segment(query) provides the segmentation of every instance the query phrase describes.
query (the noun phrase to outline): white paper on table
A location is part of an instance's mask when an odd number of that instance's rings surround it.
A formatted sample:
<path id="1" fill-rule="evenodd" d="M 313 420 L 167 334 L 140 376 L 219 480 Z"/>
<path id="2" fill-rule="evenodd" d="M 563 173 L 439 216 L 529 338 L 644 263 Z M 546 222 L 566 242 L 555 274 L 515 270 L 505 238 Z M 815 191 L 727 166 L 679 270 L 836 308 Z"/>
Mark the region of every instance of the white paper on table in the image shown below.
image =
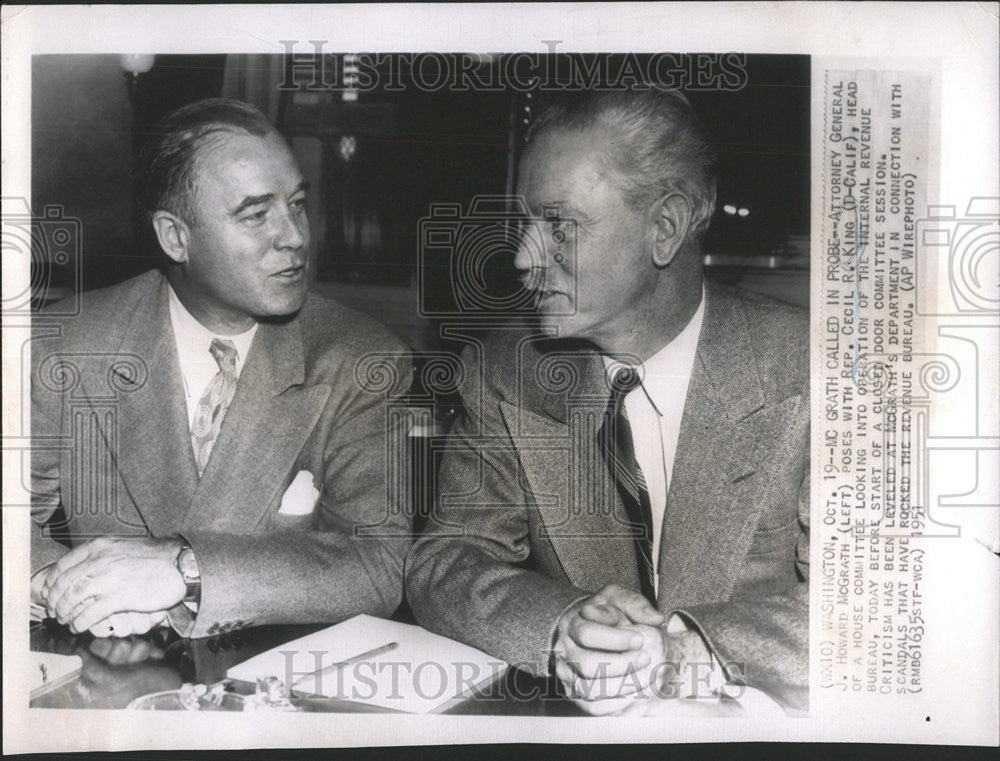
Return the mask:
<path id="1" fill-rule="evenodd" d="M 276 677 L 288 685 L 293 683 L 295 692 L 352 701 L 408 713 L 439 712 L 499 679 L 507 669 L 507 664 L 479 650 L 428 631 L 419 626 L 395 622 L 366 615 L 359 615 L 344 622 L 277 647 L 228 669 L 227 678 L 254 683 L 259 678 Z M 390 644 L 397 643 L 395 648 L 338 668 L 328 667 Z M 329 669 L 318 676 L 309 676 L 323 669 Z"/>

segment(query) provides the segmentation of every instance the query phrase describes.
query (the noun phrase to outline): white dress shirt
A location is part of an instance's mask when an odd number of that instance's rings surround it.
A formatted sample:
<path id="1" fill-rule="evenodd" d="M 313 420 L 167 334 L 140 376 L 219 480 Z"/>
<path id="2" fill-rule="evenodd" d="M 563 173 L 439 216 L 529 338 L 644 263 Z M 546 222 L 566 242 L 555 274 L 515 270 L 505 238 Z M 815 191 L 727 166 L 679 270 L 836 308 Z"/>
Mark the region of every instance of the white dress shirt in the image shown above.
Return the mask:
<path id="1" fill-rule="evenodd" d="M 184 306 L 172 288 L 168 286 L 169 292 L 169 312 L 176 343 L 188 413 L 189 431 L 193 423 L 198 403 L 209 384 L 219 371 L 219 366 L 209 350 L 214 338 L 225 338 L 232 342 L 237 349 L 236 374 L 239 377 L 257 329 L 256 322 L 249 330 L 237 335 L 223 335 L 214 333 L 202 325 Z"/>
<path id="2" fill-rule="evenodd" d="M 704 316 L 704 289 L 699 306 L 687 324 L 675 338 L 637 368 L 641 384 L 625 396 L 624 403 L 632 434 L 636 461 L 644 475 L 651 506 L 653 535 L 654 589 L 659 590 L 658 560 L 668 492 L 687 392 L 696 357 L 696 351 Z M 605 367 L 609 379 L 625 364 L 604 356 Z"/>

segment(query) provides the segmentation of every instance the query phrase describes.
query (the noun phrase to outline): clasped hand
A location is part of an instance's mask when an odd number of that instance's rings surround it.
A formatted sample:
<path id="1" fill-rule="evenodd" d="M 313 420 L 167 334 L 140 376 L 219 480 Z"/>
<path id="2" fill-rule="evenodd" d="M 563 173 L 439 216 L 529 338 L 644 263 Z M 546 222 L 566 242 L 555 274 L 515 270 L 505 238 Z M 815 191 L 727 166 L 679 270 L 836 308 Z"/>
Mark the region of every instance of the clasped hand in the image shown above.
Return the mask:
<path id="1" fill-rule="evenodd" d="M 175 538 L 127 540 L 101 537 L 74 548 L 33 580 L 32 596 L 47 608 L 48 613 L 76 633 L 88 631 L 99 637 L 124 637 L 145 632 L 164 621 L 167 610 L 183 600 L 186 588 L 183 579 L 174 563 L 182 542 Z"/>
<path id="2" fill-rule="evenodd" d="M 664 618 L 642 595 L 617 585 L 610 585 L 569 609 L 560 619 L 553 648 L 556 674 L 567 696 L 590 714 L 618 713 L 629 707 L 638 699 L 661 696 L 665 674 L 664 667 L 668 654 L 663 630 Z"/>

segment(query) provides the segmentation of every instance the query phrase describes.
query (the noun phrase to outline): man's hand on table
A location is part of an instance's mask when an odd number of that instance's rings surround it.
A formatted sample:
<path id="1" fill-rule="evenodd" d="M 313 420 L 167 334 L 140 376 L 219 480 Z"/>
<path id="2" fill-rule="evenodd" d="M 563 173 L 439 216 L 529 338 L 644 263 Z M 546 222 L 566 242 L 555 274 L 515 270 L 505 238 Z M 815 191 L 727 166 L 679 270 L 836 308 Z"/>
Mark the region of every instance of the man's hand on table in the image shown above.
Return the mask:
<path id="1" fill-rule="evenodd" d="M 116 613 L 88 628 L 94 637 L 106 638 L 110 637 L 123 638 L 133 635 L 142 635 L 159 625 L 166 623 L 166 611 L 147 612 L 129 611 Z M 54 566 L 48 566 L 33 574 L 31 581 L 31 621 L 41 621 L 49 616 L 42 592 L 48 577 Z"/>
<path id="2" fill-rule="evenodd" d="M 610 586 L 570 608 L 560 619 L 553 648 L 556 674 L 567 696 L 588 713 L 598 715 L 625 713 L 643 715 L 684 709 L 683 713 L 731 713 L 730 708 L 715 701 L 685 700 L 682 707 L 676 697 L 698 689 L 696 671 L 710 668 L 710 654 L 699 634 L 691 631 L 667 633 L 664 618 L 642 595 L 615 585 Z"/>
<path id="3" fill-rule="evenodd" d="M 35 586 L 40 586 L 39 597 L 52 615 L 76 633 L 89 630 L 97 637 L 127 636 L 133 633 L 143 633 L 162 621 L 167 610 L 184 599 L 186 586 L 174 562 L 184 542 L 178 538 L 131 540 L 100 538 L 76 547 L 45 571 L 38 572 L 32 580 L 32 596 L 35 600 Z"/>
<path id="4" fill-rule="evenodd" d="M 96 638 L 126 638 L 135 635 L 142 635 L 147 633 L 156 626 L 165 625 L 167 621 L 167 611 L 159 611 L 150 613 L 134 611 L 116 613 L 90 627 L 89 632 Z"/>
<path id="5" fill-rule="evenodd" d="M 567 696 L 588 713 L 599 715 L 619 712 L 632 703 L 638 694 L 645 693 L 655 686 L 650 683 L 655 667 L 665 660 L 664 642 L 660 627 L 665 620 L 643 596 L 616 585 L 609 585 L 596 594 L 578 603 L 563 614 L 558 623 L 553 649 L 555 672 Z"/>

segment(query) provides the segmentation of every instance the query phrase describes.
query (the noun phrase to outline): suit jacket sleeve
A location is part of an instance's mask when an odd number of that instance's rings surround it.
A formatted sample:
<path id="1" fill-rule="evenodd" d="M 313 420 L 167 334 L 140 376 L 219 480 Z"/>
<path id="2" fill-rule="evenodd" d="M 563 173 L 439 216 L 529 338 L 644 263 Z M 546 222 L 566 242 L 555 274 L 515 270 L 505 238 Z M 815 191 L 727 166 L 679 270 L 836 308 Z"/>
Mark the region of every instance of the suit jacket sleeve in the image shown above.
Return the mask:
<path id="1" fill-rule="evenodd" d="M 62 423 L 62 396 L 59 377 L 50 377 L 49 369 L 58 374 L 59 370 L 42 368 L 40 364 L 56 350 L 54 341 L 42 339 L 34 341 L 32 349 L 31 396 L 31 424 L 32 446 L 30 452 L 31 494 L 31 550 L 30 567 L 32 575 L 46 566 L 55 562 L 71 548 L 52 537 L 52 524 L 61 505 L 60 488 L 60 445 L 63 440 Z M 39 374 L 43 370 L 49 374 L 44 378 Z"/>
<path id="2" fill-rule="evenodd" d="M 687 606 L 671 612 L 679 614 L 700 632 L 709 648 L 718 659 L 730 680 L 760 689 L 786 708 L 805 711 L 808 706 L 808 680 L 809 530 L 809 507 L 810 485 L 809 469 L 807 466 L 799 489 L 798 512 L 798 530 L 795 542 L 795 563 L 798 582 L 789 589 L 766 596 L 737 597 L 724 602 Z"/>
<path id="3" fill-rule="evenodd" d="M 407 598 L 419 622 L 428 629 L 473 646 L 539 677 L 548 674 L 552 641 L 559 618 L 566 609 L 589 594 L 565 581 L 555 580 L 528 567 L 530 547 L 527 495 L 520 486 L 520 469 L 499 411 L 500 396 L 484 377 L 482 405 L 475 385 L 483 375 L 469 352 L 465 352 L 466 382 L 462 388 L 463 415 L 453 428 L 441 468 L 436 509 L 422 537 L 414 544 L 407 561 Z"/>
<path id="4" fill-rule="evenodd" d="M 346 400 L 332 393 L 329 405 L 342 405 L 325 435 L 323 486 L 312 529 L 284 529 L 244 535 L 200 530 L 183 532 L 196 556 L 202 578 L 202 596 L 192 636 L 204 636 L 221 621 L 251 624 L 339 621 L 361 613 L 387 617 L 395 611 L 402 599 L 403 562 L 410 543 L 410 512 L 402 494 L 398 501 L 385 490 L 391 473 L 402 464 L 391 460 L 405 455 L 405 416 L 388 417 L 388 398 L 407 390 L 411 374 L 411 360 L 401 351 L 393 358 L 395 385 L 388 395 L 354 388 Z"/>

